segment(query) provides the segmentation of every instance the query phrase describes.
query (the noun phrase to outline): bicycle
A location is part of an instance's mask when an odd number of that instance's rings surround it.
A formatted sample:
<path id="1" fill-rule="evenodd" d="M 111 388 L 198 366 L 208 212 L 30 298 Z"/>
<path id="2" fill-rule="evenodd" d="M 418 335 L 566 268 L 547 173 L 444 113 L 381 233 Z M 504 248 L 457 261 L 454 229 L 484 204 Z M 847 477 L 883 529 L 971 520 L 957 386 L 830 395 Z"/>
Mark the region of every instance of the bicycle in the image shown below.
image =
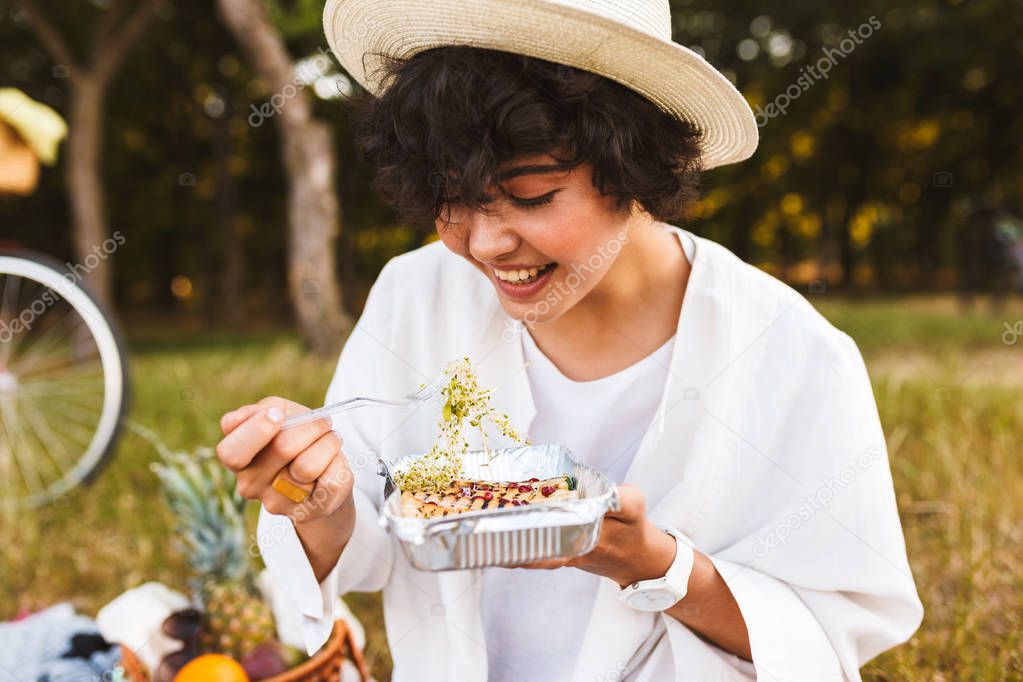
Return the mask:
<path id="1" fill-rule="evenodd" d="M 116 324 L 72 269 L 47 256 L 25 250 L 13 244 L 0 244 L 0 483 L 0 511 L 59 503 L 70 489 L 92 482 L 115 450 L 129 398 L 127 358 L 121 334 Z M 39 139 L 39 129 L 59 129 L 52 117 L 63 123 L 54 111 L 30 100 L 18 91 L 0 90 L 0 187 L 8 194 L 25 195 L 34 189 L 39 160 L 54 159 L 57 139 Z M 36 165 L 27 163 L 29 150 Z"/>

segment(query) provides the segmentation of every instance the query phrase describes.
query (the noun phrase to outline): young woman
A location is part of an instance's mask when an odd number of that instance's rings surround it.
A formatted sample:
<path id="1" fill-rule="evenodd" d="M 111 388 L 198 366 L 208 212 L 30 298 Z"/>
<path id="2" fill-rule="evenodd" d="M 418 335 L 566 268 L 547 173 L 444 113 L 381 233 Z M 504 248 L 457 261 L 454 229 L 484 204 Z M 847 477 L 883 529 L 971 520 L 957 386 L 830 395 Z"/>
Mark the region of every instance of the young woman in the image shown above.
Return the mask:
<path id="1" fill-rule="evenodd" d="M 362 316 L 343 349 L 325 401 L 354 396 L 401 396 L 438 374 L 448 361 L 468 355 L 494 393 L 494 405 L 535 442 L 558 442 L 620 484 L 621 509 L 606 516 L 596 550 L 582 557 L 527 566 L 440 573 L 415 571 L 377 520 L 383 494 L 376 461 L 428 450 L 436 435 L 436 405 L 415 410 L 365 409 L 280 432 L 281 419 L 309 408 L 272 396 L 224 415 L 218 455 L 237 475 L 241 494 L 262 502 L 258 541 L 266 564 L 300 609 L 310 652 L 328 638 L 337 594 L 382 590 L 394 680 L 605 680 L 858 679 L 862 663 L 911 636 L 922 617 L 898 519 L 883 435 L 866 370 L 853 340 L 826 322 L 796 291 L 738 259 L 723 247 L 677 227 L 700 170 L 745 159 L 756 148 L 757 130 L 750 108 L 728 81 L 697 55 L 671 42 L 666 0 L 603 0 L 514 3 L 501 0 L 330 0 L 324 13 L 327 36 L 342 65 L 375 96 L 359 103 L 356 136 L 365 158 L 377 168 L 376 187 L 406 221 L 436 230 L 440 240 L 390 260 L 372 288 Z M 311 499 L 296 505 L 270 485 L 283 466 L 298 483 L 315 486 Z"/>

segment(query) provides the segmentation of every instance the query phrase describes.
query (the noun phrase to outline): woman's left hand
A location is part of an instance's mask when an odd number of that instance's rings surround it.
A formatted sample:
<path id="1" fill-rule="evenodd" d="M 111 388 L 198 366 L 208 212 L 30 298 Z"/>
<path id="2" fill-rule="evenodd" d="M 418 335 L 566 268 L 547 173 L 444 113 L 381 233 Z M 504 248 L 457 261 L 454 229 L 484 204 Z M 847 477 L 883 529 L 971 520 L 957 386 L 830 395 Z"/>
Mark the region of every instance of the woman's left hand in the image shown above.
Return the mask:
<path id="1" fill-rule="evenodd" d="M 553 569 L 564 567 L 573 567 L 612 579 L 623 587 L 640 580 L 663 577 L 675 559 L 676 539 L 660 529 L 647 517 L 645 497 L 639 489 L 631 485 L 619 485 L 618 489 L 620 504 L 620 510 L 607 512 L 602 523 L 598 542 L 594 549 L 585 555 L 566 559 L 552 559 L 520 565 L 519 568 Z"/>

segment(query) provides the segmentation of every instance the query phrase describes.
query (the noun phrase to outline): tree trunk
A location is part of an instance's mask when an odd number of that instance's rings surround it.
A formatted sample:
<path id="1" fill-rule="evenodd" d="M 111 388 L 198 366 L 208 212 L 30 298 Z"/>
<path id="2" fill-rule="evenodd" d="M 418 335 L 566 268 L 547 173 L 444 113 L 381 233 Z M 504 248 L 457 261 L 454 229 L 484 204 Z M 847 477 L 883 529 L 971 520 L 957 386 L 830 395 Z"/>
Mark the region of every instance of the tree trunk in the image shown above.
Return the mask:
<path id="1" fill-rule="evenodd" d="M 214 131 L 213 144 L 217 165 L 217 210 L 220 223 L 223 227 L 222 271 L 216 298 L 218 302 L 216 313 L 220 320 L 234 327 L 240 326 L 245 318 L 243 285 L 245 268 L 243 236 L 238 225 L 237 183 L 230 167 L 232 141 L 230 129 L 234 114 L 231 104 L 231 93 L 228 87 L 222 84 L 217 87 L 224 104 L 224 109 L 219 116 L 214 116 Z M 215 312 L 212 305 L 209 312 Z"/>
<path id="2" fill-rule="evenodd" d="M 103 248 L 103 242 L 108 238 L 106 209 L 102 178 L 102 127 L 104 118 L 103 87 L 92 75 L 79 74 L 70 87 L 69 128 L 65 174 L 74 228 L 73 235 L 74 254 L 78 272 L 84 272 L 86 283 L 108 310 L 113 309 L 112 293 L 112 271 L 110 255 Z"/>
<path id="3" fill-rule="evenodd" d="M 65 178 L 72 214 L 74 253 L 77 269 L 100 301 L 113 311 L 111 249 L 103 243 L 108 239 L 104 188 L 101 168 L 104 115 L 104 97 L 126 54 L 140 39 L 155 16 L 160 0 L 141 0 L 130 13 L 128 0 L 115 0 L 101 17 L 92 36 L 93 49 L 83 62 L 77 61 L 66 41 L 32 0 L 19 0 L 42 47 L 69 80 L 70 104 Z"/>
<path id="4" fill-rule="evenodd" d="M 218 8 L 223 21 L 242 48 L 252 66 L 284 103 L 272 117 L 277 128 L 287 183 L 288 253 L 288 286 L 301 334 L 312 351 L 320 356 L 336 356 L 344 333 L 351 329 L 351 320 L 345 312 L 337 276 L 335 244 L 340 228 L 340 208 L 335 189 L 334 145 L 332 131 L 324 124 L 314 119 L 309 94 L 295 84 L 292 61 L 260 0 L 218 0 Z"/>
<path id="5" fill-rule="evenodd" d="M 340 288 L 337 281 L 335 245 L 339 230 L 339 204 L 334 190 L 333 135 L 326 125 L 311 118 L 298 125 L 283 123 L 285 117 L 281 116 L 281 142 L 288 178 L 288 280 L 291 297 L 303 336 L 316 354 L 329 357 L 338 354 L 343 334 L 350 330 L 351 322 L 343 309 Z"/>

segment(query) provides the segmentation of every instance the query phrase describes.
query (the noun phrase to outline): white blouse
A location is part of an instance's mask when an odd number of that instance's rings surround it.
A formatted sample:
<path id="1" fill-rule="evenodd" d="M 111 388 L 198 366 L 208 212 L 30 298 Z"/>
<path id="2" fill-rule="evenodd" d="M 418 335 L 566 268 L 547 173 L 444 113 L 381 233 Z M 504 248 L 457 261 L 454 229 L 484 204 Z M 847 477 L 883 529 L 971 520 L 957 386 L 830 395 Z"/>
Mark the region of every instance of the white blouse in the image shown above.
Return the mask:
<path id="1" fill-rule="evenodd" d="M 623 479 L 645 492 L 650 519 L 680 529 L 712 560 L 739 605 L 749 633 L 753 664 L 710 645 L 668 614 L 637 612 L 617 600 L 618 584 L 601 577 L 572 670 L 561 678 L 577 682 L 600 680 L 856 680 L 865 661 L 909 638 L 922 620 L 922 609 L 907 560 L 881 425 L 866 369 L 854 341 L 823 318 L 797 291 L 741 260 L 722 246 L 674 226 L 663 225 L 696 245 L 663 393 Z M 435 410 L 374 409 L 345 412 L 334 420 L 356 477 L 357 526 L 335 569 L 318 585 L 289 518 L 261 511 L 257 540 L 270 573 L 291 596 L 302 615 L 308 650 L 315 651 L 329 636 L 337 594 L 383 590 L 385 623 L 394 668 L 392 680 L 488 680 L 488 646 L 481 609 L 482 569 L 433 573 L 412 569 L 396 542 L 377 522 L 383 494 L 376 461 L 428 450 L 437 431 Z M 517 427 L 530 433 L 537 413 L 518 336 L 522 326 L 506 316 L 490 284 L 476 269 L 437 242 L 389 260 L 373 287 L 363 313 L 342 351 L 326 402 L 357 395 L 398 396 L 439 373 L 448 361 L 467 355 L 475 362 L 483 385 L 498 387 L 492 402 Z M 545 631 L 559 626 L 557 618 L 532 607 L 523 613 Z"/>
<path id="2" fill-rule="evenodd" d="M 534 443 L 556 443 L 566 446 L 577 460 L 605 473 L 613 482 L 623 481 L 645 431 L 650 427 L 663 392 L 675 335 L 653 352 L 632 365 L 610 375 L 590 381 L 575 381 L 565 377 L 538 347 L 528 331 L 521 334 L 529 386 L 538 411 L 530 427 L 529 435 Z M 481 608 L 488 659 L 489 682 L 526 682 L 567 678 L 582 641 L 601 577 L 575 568 L 564 568 L 551 571 L 492 567 L 482 569 Z M 532 619 L 508 617 L 517 611 L 511 604 L 537 604 L 557 622 L 557 628 L 537 628 Z"/>

